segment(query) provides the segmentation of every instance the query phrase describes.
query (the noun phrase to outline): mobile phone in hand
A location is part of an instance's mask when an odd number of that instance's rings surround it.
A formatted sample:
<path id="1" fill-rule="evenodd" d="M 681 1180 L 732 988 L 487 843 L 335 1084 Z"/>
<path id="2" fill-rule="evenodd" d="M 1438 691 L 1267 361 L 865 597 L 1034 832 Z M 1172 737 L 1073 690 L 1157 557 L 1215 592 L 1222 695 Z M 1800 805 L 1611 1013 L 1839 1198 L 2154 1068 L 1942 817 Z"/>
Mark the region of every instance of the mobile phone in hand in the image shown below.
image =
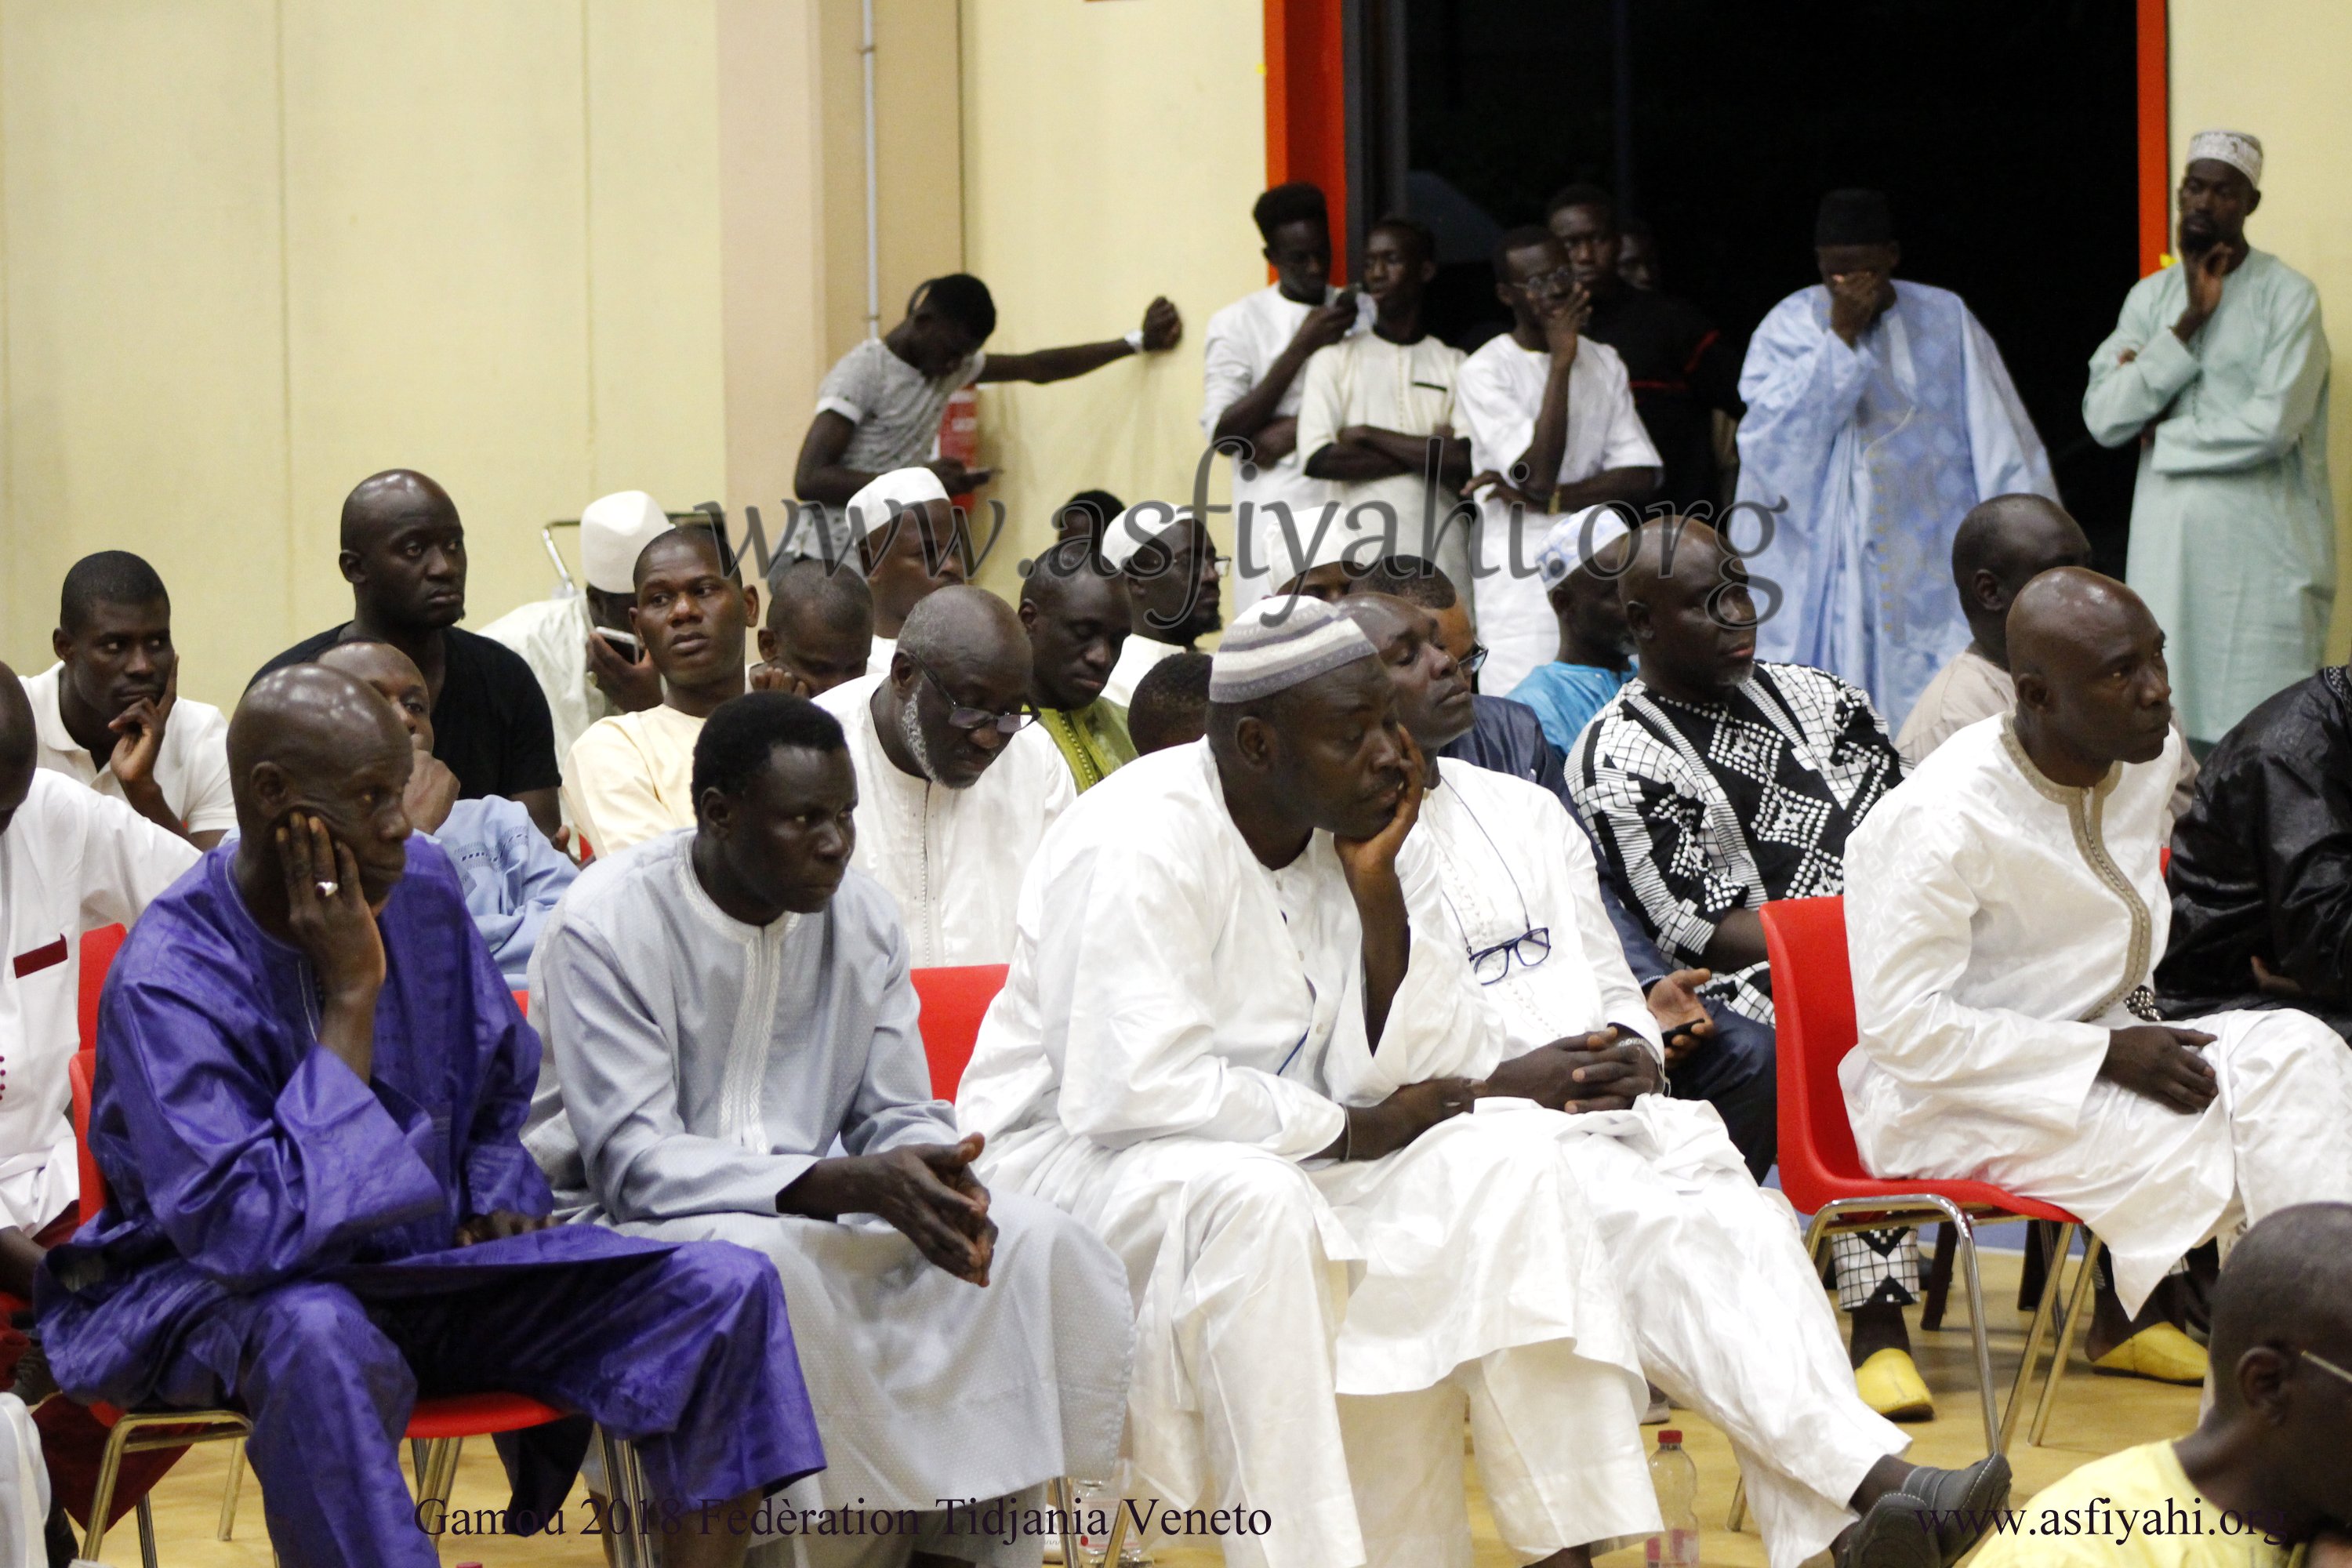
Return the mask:
<path id="1" fill-rule="evenodd" d="M 634 633 L 612 628 L 597 627 L 594 633 L 617 655 L 632 664 L 637 660 L 641 646 L 640 640 Z"/>

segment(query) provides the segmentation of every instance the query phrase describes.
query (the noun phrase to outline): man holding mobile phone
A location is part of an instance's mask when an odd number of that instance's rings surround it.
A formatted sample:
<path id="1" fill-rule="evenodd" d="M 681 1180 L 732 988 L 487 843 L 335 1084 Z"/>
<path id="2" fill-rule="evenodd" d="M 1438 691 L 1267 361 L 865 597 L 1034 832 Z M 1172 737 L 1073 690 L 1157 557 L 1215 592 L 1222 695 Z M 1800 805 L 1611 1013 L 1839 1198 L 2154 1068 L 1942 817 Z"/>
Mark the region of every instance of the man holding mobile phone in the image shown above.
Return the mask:
<path id="1" fill-rule="evenodd" d="M 1325 195 L 1316 185 L 1295 181 L 1265 191 L 1251 210 L 1276 281 L 1222 309 L 1210 320 L 1204 340 L 1202 430 L 1234 459 L 1233 493 L 1236 539 L 1243 568 L 1234 578 L 1232 613 L 1237 616 L 1268 591 L 1266 540 L 1280 531 L 1267 509 L 1286 505 L 1300 531 L 1311 531 L 1332 495 L 1329 484 L 1307 475 L 1296 444 L 1305 364 L 1315 353 L 1367 326 L 1373 308 L 1360 290 L 1332 285 L 1333 251 Z"/>
<path id="2" fill-rule="evenodd" d="M 523 605 L 483 628 L 482 635 L 512 649 L 529 663 L 548 701 L 558 759 L 568 758 L 572 745 L 592 724 L 614 714 L 644 711 L 661 702 L 660 677 L 631 626 L 635 592 L 631 579 L 637 556 L 647 543 L 672 526 L 663 508 L 648 492 L 632 489 L 603 497 L 583 509 L 580 521 L 579 556 L 583 590 Z"/>

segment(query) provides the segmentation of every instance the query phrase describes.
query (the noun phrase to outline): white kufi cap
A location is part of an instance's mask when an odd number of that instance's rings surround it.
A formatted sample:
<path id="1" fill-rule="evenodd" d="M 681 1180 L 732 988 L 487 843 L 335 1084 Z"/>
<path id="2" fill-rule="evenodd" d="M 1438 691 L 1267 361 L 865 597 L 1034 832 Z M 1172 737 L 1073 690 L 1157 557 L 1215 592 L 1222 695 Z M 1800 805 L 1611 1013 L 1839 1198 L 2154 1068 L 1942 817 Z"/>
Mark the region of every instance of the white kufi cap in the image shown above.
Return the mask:
<path id="1" fill-rule="evenodd" d="M 1592 561 L 1595 556 L 1630 533 L 1622 509 L 1604 503 L 1584 509 L 1561 518 L 1549 531 L 1538 552 L 1537 563 L 1540 582 L 1548 591 Z"/>
<path id="2" fill-rule="evenodd" d="M 1111 521 L 1106 528 L 1098 548 L 1102 560 L 1114 570 L 1123 569 L 1144 545 L 1157 540 L 1166 540 L 1171 553 L 1180 542 L 1167 537 L 1192 519 L 1192 509 L 1173 507 L 1165 502 L 1147 500 L 1127 509 Z"/>
<path id="3" fill-rule="evenodd" d="M 606 495 L 585 507 L 581 517 L 580 554 L 583 574 L 588 586 L 602 592 L 626 595 L 634 593 L 634 567 L 646 546 L 673 526 L 654 497 L 640 489 Z"/>
<path id="4" fill-rule="evenodd" d="M 887 529 L 899 515 L 932 501 L 947 501 L 951 500 L 937 474 L 926 467 L 909 467 L 881 475 L 856 492 L 847 506 L 854 533 L 863 538 Z"/>
<path id="5" fill-rule="evenodd" d="M 2260 187 L 2264 152 L 2260 140 L 2252 134 L 2228 130 L 2210 130 L 2197 132 L 2189 142 L 2186 161 L 2207 159 L 2219 161 L 2238 169 L 2253 186 Z"/>
<path id="6" fill-rule="evenodd" d="M 1209 699 L 1219 703 L 1247 701 L 1294 687 L 1349 663 L 1377 657 L 1377 650 L 1357 623 L 1318 600 L 1283 595 L 1262 599 L 1244 613 L 1225 634 L 1212 658 Z"/>

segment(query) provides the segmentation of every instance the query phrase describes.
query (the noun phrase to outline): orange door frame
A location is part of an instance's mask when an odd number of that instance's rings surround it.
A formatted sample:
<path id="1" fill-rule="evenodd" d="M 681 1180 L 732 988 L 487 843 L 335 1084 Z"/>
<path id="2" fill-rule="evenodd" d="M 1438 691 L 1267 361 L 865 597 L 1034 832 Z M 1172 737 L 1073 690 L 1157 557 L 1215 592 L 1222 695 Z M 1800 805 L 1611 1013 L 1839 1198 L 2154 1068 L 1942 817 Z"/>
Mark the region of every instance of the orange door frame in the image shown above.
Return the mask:
<path id="1" fill-rule="evenodd" d="M 2137 0 L 2137 79 L 2139 258 L 2142 276 L 2158 271 L 2169 249 L 2169 147 L 2168 0 Z"/>
<path id="2" fill-rule="evenodd" d="M 1344 70 L 1343 0 L 1264 0 L 1267 178 L 1269 185 L 1295 180 L 1314 183 L 1325 192 L 1334 237 L 1348 235 L 1347 137 Z M 1346 257 L 1342 246 L 1334 257 L 1333 281 L 1346 281 Z"/>

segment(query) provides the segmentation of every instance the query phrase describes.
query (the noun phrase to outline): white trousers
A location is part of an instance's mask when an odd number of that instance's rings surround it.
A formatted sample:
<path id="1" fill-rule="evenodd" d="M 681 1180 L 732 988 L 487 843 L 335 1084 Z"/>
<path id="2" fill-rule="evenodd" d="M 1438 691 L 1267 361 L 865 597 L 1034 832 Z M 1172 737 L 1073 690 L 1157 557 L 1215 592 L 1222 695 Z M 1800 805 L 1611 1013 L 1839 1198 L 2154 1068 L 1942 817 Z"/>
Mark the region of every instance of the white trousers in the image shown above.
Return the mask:
<path id="1" fill-rule="evenodd" d="M 1643 1369 L 1677 1405 L 1697 1411 L 1727 1433 L 1746 1479 L 1748 1499 L 1773 1568 L 1792 1568 L 1826 1548 L 1854 1518 L 1846 1503 L 1873 1465 L 1907 1447 L 1909 1438 L 1862 1402 L 1834 1317 L 1785 1201 L 1759 1190 L 1735 1153 L 1700 1168 L 1663 1172 L 1635 1141 L 1583 1131 L 1570 1115 L 1562 1144 L 1601 1232 L 1625 1300 Z M 1698 1102 L 1657 1100 L 1653 1115 L 1711 1120 L 1729 1150 L 1713 1109 Z"/>
<path id="2" fill-rule="evenodd" d="M 982 1175 L 1051 1198 L 1095 1226 L 1127 1267 L 1139 1318 L 1128 1431 L 1139 1490 L 1181 1507 L 1257 1509 L 1273 1517 L 1269 1533 L 1220 1541 L 1232 1568 L 1342 1568 L 1468 1562 L 1469 1532 L 1461 1500 L 1461 1417 L 1466 1405 L 1499 1527 L 1522 1559 L 1656 1529 L 1658 1516 L 1639 1436 L 1640 1366 L 1596 1226 L 1583 1208 L 1552 1115 L 1531 1110 L 1455 1119 L 1386 1159 L 1314 1169 L 1243 1145 L 1178 1137 L 1113 1150 L 1059 1134 L 1013 1142 Z"/>
<path id="3" fill-rule="evenodd" d="M 2309 1015 L 2284 1010 L 2224 1013 L 2179 1024 L 2217 1037 L 2201 1053 L 2216 1071 L 2219 1093 L 2201 1113 L 2188 1116 L 2102 1079 L 2092 1083 L 2072 1138 L 2021 1152 L 1991 1152 L 1978 1168 L 1948 1174 L 1980 1177 L 2079 1215 L 2113 1253 L 2118 1296 L 2134 1313 L 2180 1256 L 2210 1237 L 2254 1223 L 2281 1208 L 2309 1202 L 2352 1202 L 2352 1057 L 2339 1036 Z"/>
<path id="4" fill-rule="evenodd" d="M 0 1568 L 47 1568 L 45 1528 L 50 1510 L 50 1489 L 38 1432 L 24 1402 L 12 1393 L 0 1393 Z"/>

